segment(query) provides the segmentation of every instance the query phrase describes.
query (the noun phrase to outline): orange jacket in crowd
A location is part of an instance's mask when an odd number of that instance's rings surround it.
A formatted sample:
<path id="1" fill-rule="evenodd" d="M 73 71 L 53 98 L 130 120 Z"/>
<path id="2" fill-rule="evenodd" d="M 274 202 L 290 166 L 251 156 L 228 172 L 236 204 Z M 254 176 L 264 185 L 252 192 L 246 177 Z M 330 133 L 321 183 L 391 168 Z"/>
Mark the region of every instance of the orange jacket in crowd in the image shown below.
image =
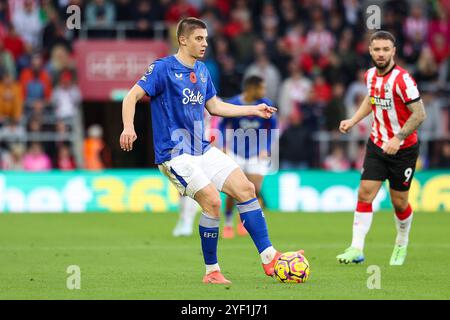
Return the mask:
<path id="1" fill-rule="evenodd" d="M 23 109 L 23 100 L 22 91 L 20 86 L 17 82 L 13 82 L 9 84 L 6 84 L 0 81 L 0 117 L 6 117 L 12 119 L 16 122 L 20 120 L 22 115 Z"/>
<path id="2" fill-rule="evenodd" d="M 85 169 L 90 170 L 100 170 L 104 168 L 104 165 L 101 157 L 101 153 L 104 148 L 104 146 L 102 139 L 87 137 L 84 142 L 84 151 Z"/>

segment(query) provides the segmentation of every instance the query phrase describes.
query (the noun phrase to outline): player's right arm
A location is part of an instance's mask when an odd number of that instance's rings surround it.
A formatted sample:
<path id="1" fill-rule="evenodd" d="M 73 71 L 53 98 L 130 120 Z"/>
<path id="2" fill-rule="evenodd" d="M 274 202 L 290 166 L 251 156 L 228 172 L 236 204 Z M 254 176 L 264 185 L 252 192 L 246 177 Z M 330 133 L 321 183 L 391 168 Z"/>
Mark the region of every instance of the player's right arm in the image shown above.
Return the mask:
<path id="1" fill-rule="evenodd" d="M 340 122 L 339 130 L 343 133 L 347 133 L 352 127 L 358 123 L 372 112 L 372 109 L 370 101 L 369 96 L 366 96 L 362 102 L 356 113 L 355 113 L 351 119 L 347 119 Z"/>
<path id="2" fill-rule="evenodd" d="M 135 108 L 136 104 L 139 100 L 145 96 L 146 92 L 138 85 L 134 85 L 123 100 L 122 109 L 122 117 L 124 129 L 120 137 L 120 144 L 121 148 L 125 151 L 131 151 L 132 149 L 133 143 L 137 138 L 134 127 L 134 122 Z"/>
<path id="3" fill-rule="evenodd" d="M 163 83 L 161 74 L 165 71 L 164 63 L 159 60 L 157 60 L 149 66 L 144 75 L 131 89 L 123 100 L 122 109 L 122 117 L 124 129 L 120 137 L 120 146 L 125 151 L 131 151 L 132 149 L 133 143 L 137 138 L 134 128 L 134 121 L 135 107 L 137 102 L 146 95 L 150 97 L 155 97 L 163 91 Z"/>

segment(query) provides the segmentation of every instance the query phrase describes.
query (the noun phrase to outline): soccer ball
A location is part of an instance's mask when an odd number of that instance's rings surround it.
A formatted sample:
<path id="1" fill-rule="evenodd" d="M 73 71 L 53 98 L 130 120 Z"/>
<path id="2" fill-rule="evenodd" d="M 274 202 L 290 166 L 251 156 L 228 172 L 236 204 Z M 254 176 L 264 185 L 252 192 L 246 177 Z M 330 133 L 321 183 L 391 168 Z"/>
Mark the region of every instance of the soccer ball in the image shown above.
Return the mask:
<path id="1" fill-rule="evenodd" d="M 310 268 L 309 264 L 307 260 L 304 256 L 297 252 L 286 252 L 281 255 L 275 264 L 274 268 L 275 274 L 276 279 L 280 282 L 285 283 L 302 283 L 306 282 L 309 277 L 310 272 Z"/>

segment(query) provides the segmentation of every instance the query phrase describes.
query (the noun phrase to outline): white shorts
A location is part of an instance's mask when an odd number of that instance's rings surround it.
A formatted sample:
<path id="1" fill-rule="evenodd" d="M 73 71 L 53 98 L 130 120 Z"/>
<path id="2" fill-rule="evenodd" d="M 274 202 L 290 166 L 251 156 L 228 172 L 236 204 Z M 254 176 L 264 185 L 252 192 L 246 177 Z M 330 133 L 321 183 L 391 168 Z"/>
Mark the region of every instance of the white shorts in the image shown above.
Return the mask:
<path id="1" fill-rule="evenodd" d="M 260 175 L 264 176 L 268 173 L 269 169 L 269 160 L 259 158 L 258 156 L 251 157 L 248 159 L 246 159 L 240 156 L 233 154 L 232 153 L 231 157 L 239 166 L 243 171 L 245 174 L 249 174 Z"/>
<path id="2" fill-rule="evenodd" d="M 181 195 L 186 195 L 193 198 L 197 192 L 207 186 L 208 184 L 213 183 L 217 190 L 221 191 L 226 180 L 232 171 L 239 167 L 230 157 L 215 147 L 211 146 L 211 148 L 202 155 L 196 156 L 188 154 L 182 154 L 174 158 L 163 163 L 158 166 L 159 170 L 169 178 Z"/>

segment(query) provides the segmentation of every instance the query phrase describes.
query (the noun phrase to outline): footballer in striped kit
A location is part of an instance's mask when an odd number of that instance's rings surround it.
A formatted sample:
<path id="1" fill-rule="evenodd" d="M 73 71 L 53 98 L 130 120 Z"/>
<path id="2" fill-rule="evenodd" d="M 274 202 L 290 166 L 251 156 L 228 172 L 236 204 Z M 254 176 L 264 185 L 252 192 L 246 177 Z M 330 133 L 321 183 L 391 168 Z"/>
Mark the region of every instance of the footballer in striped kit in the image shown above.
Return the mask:
<path id="1" fill-rule="evenodd" d="M 336 258 L 342 263 L 360 263 L 365 260 L 363 252 L 365 238 L 371 226 L 373 214 L 372 204 L 383 182 L 388 179 L 391 199 L 395 212 L 395 218 L 397 233 L 393 252 L 390 261 L 390 265 L 402 265 L 406 258 L 409 236 L 413 215 L 413 211 L 408 201 L 409 191 L 419 153 L 419 145 L 417 130 L 426 117 L 424 107 L 416 83 L 407 71 L 395 64 L 394 58 L 396 50 L 394 37 L 391 33 L 384 31 L 376 31 L 370 38 L 369 50 L 374 66 L 365 73 L 365 77 L 368 93 L 358 110 L 351 119 L 343 120 L 339 128 L 342 133 L 346 133 L 355 125 L 367 116 L 372 113 L 373 117 L 372 128 L 366 151 L 358 194 L 358 200 L 354 216 L 352 245 Z"/>

